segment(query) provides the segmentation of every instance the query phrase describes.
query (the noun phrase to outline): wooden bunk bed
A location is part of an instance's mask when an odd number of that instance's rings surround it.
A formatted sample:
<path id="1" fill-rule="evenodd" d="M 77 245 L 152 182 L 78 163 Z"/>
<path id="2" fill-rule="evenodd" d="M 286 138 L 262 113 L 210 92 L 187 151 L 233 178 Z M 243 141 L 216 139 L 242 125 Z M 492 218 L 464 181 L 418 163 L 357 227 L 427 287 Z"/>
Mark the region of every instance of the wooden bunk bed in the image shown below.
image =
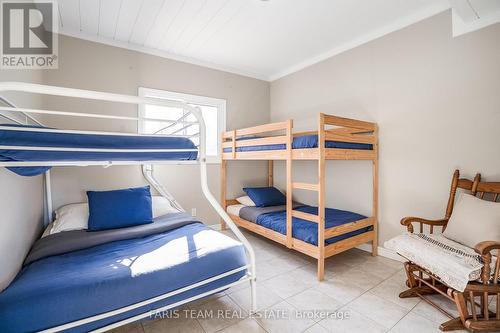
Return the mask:
<path id="1" fill-rule="evenodd" d="M 237 200 L 226 198 L 227 162 L 238 160 L 268 160 L 268 185 L 273 187 L 273 160 L 286 160 L 286 235 L 239 217 L 233 214 L 229 214 L 237 225 L 314 258 L 318 259 L 317 274 L 318 280 L 323 280 L 325 259 L 339 253 L 368 242 L 372 242 L 372 255 L 377 256 L 377 221 L 378 199 L 378 128 L 376 123 L 344 118 L 320 113 L 317 131 L 301 132 L 293 133 L 293 121 L 289 120 L 225 132 L 222 136 L 221 203 L 226 210 L 229 205 L 238 204 Z M 373 203 L 371 216 L 356 221 L 325 229 L 325 160 L 361 160 L 372 161 L 373 193 Z M 296 160 L 318 160 L 318 183 L 296 182 L 292 180 L 292 163 Z M 295 189 L 314 191 L 318 194 L 318 216 L 292 209 L 292 194 Z M 318 223 L 317 245 L 292 237 L 292 218 Z M 312 148 L 294 147 L 294 138 L 317 135 L 317 146 Z M 347 234 L 368 227 L 369 231 L 329 244 L 325 244 L 326 239 Z M 347 143 L 355 146 L 344 148 L 327 148 L 327 142 Z M 370 149 L 356 149 L 356 144 L 370 145 Z M 221 219 L 221 228 L 225 229 L 225 223 Z"/>

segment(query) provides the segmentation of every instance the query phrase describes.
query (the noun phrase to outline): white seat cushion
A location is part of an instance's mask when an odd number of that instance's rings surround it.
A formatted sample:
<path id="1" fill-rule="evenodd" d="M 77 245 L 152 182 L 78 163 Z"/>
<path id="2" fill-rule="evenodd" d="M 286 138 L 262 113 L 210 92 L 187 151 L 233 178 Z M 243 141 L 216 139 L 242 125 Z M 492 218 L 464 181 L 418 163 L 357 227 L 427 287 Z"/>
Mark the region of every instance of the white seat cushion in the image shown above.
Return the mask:
<path id="1" fill-rule="evenodd" d="M 428 270 L 437 276 L 445 283 L 449 286 L 460 291 L 464 290 L 468 282 L 479 278 L 483 264 L 478 255 L 474 250 L 461 244 L 447 238 L 440 234 L 418 234 L 406 233 L 389 240 L 385 242 L 384 246 L 389 249 L 396 252 L 405 258 Z"/>
<path id="2" fill-rule="evenodd" d="M 456 203 L 451 217 L 448 223 L 447 227 L 443 233 L 446 237 L 471 248 L 475 247 L 479 242 L 486 241 L 500 241 L 500 203 L 483 200 L 471 195 L 465 193 L 461 193 Z"/>

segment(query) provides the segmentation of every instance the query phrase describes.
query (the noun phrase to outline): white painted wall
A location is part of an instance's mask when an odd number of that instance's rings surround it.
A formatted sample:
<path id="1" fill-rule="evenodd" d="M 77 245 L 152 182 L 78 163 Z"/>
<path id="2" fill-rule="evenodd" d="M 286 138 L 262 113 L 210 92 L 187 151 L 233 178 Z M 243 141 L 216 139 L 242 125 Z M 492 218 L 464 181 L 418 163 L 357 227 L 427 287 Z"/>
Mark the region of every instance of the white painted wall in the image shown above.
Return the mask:
<path id="1" fill-rule="evenodd" d="M 443 218 L 453 169 L 460 168 L 465 176 L 473 176 L 475 172 L 482 172 L 484 179 L 500 179 L 500 156 L 498 146 L 500 139 L 500 63 L 499 24 L 452 39 L 450 12 L 446 12 L 334 57 L 271 83 L 271 117 L 274 122 L 293 117 L 295 124 L 312 129 L 317 121 L 317 113 L 321 112 L 378 122 L 380 129 L 380 208 L 379 242 L 381 243 L 403 231 L 399 223 L 401 217 L 413 215 L 435 218 Z M 371 177 L 370 164 L 365 162 L 342 161 L 327 163 L 327 206 L 348 209 L 366 214 L 370 212 L 371 196 Z M 296 162 L 293 167 L 298 174 L 296 180 L 313 180 L 316 169 Z M 277 182 L 283 187 L 284 169 L 276 166 Z M 297 192 L 299 201 L 312 199 Z"/>
<path id="2" fill-rule="evenodd" d="M 43 213 L 43 189 L 42 176 L 30 177 L 21 177 L 4 168 L 0 168 L 0 255 L 0 291 L 4 289 L 16 275 L 33 242 L 39 235 L 41 230 Z M 4 81 L 15 80 L 30 82 L 42 82 L 42 72 L 36 71 L 22 71 L 2 70 L 0 80 Z M 14 93 L 1 93 L 17 106 L 24 107 L 38 107 L 42 104 L 40 98 Z M 6 123 L 2 117 L 0 123 Z"/>

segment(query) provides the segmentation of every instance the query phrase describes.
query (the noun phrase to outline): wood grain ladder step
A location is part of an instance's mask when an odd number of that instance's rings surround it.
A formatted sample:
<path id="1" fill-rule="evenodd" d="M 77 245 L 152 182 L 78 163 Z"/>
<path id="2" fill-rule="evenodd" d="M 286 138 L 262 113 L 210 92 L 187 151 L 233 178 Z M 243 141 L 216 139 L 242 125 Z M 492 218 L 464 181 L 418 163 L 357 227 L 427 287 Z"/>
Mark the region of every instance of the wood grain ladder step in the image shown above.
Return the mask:
<path id="1" fill-rule="evenodd" d="M 316 215 L 311 214 L 295 210 L 292 210 L 292 217 L 294 217 L 306 220 L 312 222 L 319 223 L 319 217 Z"/>
<path id="2" fill-rule="evenodd" d="M 293 189 L 298 189 L 314 191 L 318 191 L 319 189 L 319 184 L 306 183 L 300 182 L 293 182 L 292 185 Z"/>

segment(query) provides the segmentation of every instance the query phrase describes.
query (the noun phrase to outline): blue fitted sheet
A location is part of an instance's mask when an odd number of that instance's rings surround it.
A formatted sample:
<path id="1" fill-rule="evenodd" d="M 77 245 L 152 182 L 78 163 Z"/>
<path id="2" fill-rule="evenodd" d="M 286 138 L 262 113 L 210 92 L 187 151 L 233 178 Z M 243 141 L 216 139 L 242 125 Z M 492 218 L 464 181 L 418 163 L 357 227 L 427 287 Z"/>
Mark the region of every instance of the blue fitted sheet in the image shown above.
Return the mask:
<path id="1" fill-rule="evenodd" d="M 292 144 L 292 148 L 295 149 L 318 148 L 318 135 L 312 134 L 314 135 L 307 135 L 294 137 Z M 353 149 L 372 150 L 373 148 L 372 144 L 355 143 L 336 141 L 325 141 L 325 148 Z M 286 144 L 273 144 L 271 145 L 264 145 L 241 147 L 237 147 L 236 152 L 254 151 L 277 150 L 286 150 Z M 224 152 L 232 152 L 232 148 L 224 148 Z M 245 139 L 252 139 L 252 137 L 249 137 Z"/>
<path id="2" fill-rule="evenodd" d="M 179 137 L 141 136 L 111 135 L 73 134 L 22 130 L 26 127 L 37 128 L 37 126 L 1 125 L 3 127 L 8 127 L 16 130 L 0 129 L 0 145 L 9 146 L 21 146 L 71 148 L 121 149 L 196 149 L 195 145 L 190 139 Z M 87 152 L 43 151 L 9 149 L 11 150 L 0 150 L 0 161 L 14 161 L 35 162 L 58 161 L 156 161 L 181 160 L 195 160 L 198 152 Z M 40 174 L 49 169 L 49 167 L 14 167 L 8 169 L 21 175 L 30 176 Z"/>
<path id="3" fill-rule="evenodd" d="M 167 232 L 141 238 L 113 242 L 36 261 L 25 267 L 7 289 L 0 293 L 0 332 L 30 332 L 37 331 L 108 311 L 166 293 L 237 268 L 247 264 L 244 248 L 240 243 L 199 223 L 194 223 Z M 245 270 L 206 285 L 142 308 L 70 330 L 72 332 L 85 332 L 152 309 L 179 301 L 238 280 L 244 275 Z"/>
<path id="4" fill-rule="evenodd" d="M 318 245 L 318 226 L 316 223 L 294 217 L 292 218 L 292 235 L 293 237 L 314 245 Z M 325 215 L 325 228 L 330 228 L 366 218 L 365 216 L 348 211 L 326 208 Z M 257 224 L 285 235 L 286 233 L 286 210 L 258 215 Z M 331 244 L 339 241 L 371 230 L 371 226 L 341 235 L 329 238 L 325 240 L 325 244 Z M 301 206 L 294 209 L 299 211 L 317 215 L 318 211 L 317 207 L 311 206 Z"/>

